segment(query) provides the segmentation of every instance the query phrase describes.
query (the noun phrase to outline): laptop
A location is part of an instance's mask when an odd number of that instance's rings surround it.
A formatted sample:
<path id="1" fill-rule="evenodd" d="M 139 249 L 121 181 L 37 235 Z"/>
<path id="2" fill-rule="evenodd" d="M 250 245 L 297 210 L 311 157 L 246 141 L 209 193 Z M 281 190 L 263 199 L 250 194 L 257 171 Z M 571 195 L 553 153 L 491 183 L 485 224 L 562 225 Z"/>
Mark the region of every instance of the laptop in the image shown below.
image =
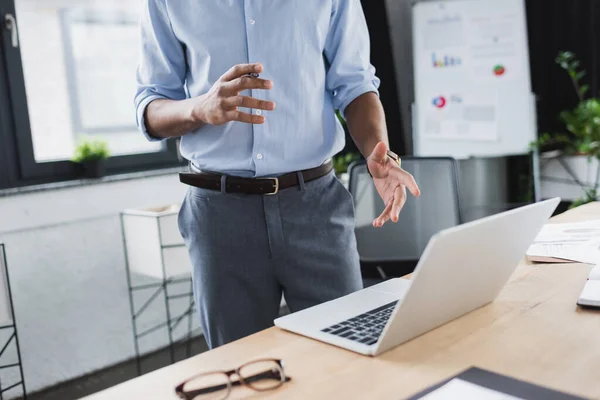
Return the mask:
<path id="1" fill-rule="evenodd" d="M 280 328 L 365 355 L 375 356 L 494 301 L 508 281 L 538 233 L 551 216 L 561 199 L 556 198 L 499 214 L 439 232 L 430 240 L 410 280 L 400 278 L 392 279 L 341 298 L 276 319 L 274 324 Z"/>

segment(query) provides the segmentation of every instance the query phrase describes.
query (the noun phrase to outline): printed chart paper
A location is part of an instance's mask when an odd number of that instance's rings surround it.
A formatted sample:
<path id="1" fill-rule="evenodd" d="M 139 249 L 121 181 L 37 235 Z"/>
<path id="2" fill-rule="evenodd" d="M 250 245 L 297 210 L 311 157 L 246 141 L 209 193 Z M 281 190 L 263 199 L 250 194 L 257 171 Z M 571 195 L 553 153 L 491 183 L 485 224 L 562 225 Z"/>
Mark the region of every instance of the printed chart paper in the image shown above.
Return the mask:
<path id="1" fill-rule="evenodd" d="M 566 261 L 596 264 L 600 262 L 600 220 L 595 220 L 578 223 L 552 224 L 545 225 L 532 244 L 526 255 L 534 259 L 538 258 L 555 258 L 554 262 Z"/>

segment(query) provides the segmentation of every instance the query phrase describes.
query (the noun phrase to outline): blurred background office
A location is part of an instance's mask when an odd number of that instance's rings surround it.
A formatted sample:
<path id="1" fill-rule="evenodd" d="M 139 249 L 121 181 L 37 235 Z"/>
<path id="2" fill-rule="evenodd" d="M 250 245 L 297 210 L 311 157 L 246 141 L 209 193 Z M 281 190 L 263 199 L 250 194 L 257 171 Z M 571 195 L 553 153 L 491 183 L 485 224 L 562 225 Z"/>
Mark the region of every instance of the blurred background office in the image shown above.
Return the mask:
<path id="1" fill-rule="evenodd" d="M 29 398 L 60 399 L 79 398 L 205 349 L 190 299 L 187 266 L 173 220 L 186 188 L 178 182 L 177 173 L 186 167 L 177 150 L 177 142 L 149 143 L 137 130 L 132 101 L 139 50 L 138 27 L 140 0 L 0 0 L 0 241 L 5 247 L 23 373 Z M 441 202 L 449 209 L 420 234 L 424 237 L 403 254 L 389 254 L 379 247 L 373 257 L 373 233 L 367 233 L 361 252 L 365 277 L 378 279 L 410 272 L 428 235 L 443 226 L 468 221 L 534 201 L 535 197 L 563 196 L 562 209 L 597 198 L 600 121 L 600 77 L 600 4 L 594 0 L 525 0 L 530 88 L 535 96 L 537 132 L 542 135 L 538 194 L 534 192 L 534 158 L 529 152 L 503 157 L 464 157 L 419 168 L 423 187 L 436 195 L 424 199 L 420 210 L 409 204 L 399 224 L 424 226 L 415 213 L 430 212 Z M 391 148 L 400 155 L 416 156 L 414 134 L 415 73 L 412 0 L 363 0 L 363 6 L 371 34 L 372 60 L 382 81 L 381 94 L 387 117 Z M 344 176 L 357 155 L 351 139 L 335 167 L 355 194 L 368 187 L 360 183 L 360 162 L 354 165 L 355 178 Z M 0 390 L 19 380 L 19 369 L 0 370 Z M 136 231 L 148 234 L 148 255 L 137 254 L 135 245 Z M 5 392 L 8 399 L 23 396 L 20 386 Z M 16 364 L 17 352 L 12 349 L 5 364 Z M 417 157 L 405 165 L 421 165 Z"/>

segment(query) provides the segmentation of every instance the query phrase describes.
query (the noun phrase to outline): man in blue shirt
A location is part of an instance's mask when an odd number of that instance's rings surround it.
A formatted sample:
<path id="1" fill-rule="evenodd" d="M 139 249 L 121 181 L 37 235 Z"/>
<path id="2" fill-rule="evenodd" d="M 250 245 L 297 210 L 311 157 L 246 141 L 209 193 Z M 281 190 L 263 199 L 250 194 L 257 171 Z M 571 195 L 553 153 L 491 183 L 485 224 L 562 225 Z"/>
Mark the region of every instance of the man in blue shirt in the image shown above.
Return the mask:
<path id="1" fill-rule="evenodd" d="M 420 191 L 412 176 L 400 168 L 399 158 L 389 151 L 384 112 L 378 96 L 379 81 L 370 62 L 369 36 L 360 0 L 145 0 L 142 18 L 142 56 L 137 76 L 138 90 L 135 98 L 138 126 L 150 141 L 181 136 L 181 154 L 190 161 L 192 173 L 181 176 L 190 187 L 179 216 L 180 229 L 188 247 L 193 266 L 194 294 L 208 346 L 215 347 L 271 326 L 278 313 L 282 292 L 292 312 L 350 293 L 362 287 L 354 230 L 354 212 L 351 196 L 334 176 L 329 159 L 344 148 L 344 131 L 334 113 L 340 110 L 360 151 L 368 160 L 368 168 L 387 208 L 373 223 L 377 228 L 389 221 L 395 222 L 406 199 L 406 187 L 417 197 Z"/>

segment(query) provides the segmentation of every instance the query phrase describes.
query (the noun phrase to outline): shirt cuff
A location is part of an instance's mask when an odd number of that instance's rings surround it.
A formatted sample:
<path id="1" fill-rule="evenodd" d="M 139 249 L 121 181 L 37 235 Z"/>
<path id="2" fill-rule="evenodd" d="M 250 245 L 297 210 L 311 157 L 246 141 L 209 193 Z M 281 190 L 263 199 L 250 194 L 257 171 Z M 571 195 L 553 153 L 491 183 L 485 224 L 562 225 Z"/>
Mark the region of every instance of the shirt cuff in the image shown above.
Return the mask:
<path id="1" fill-rule="evenodd" d="M 140 130 L 149 141 L 161 141 L 165 138 L 160 138 L 150 135 L 146 127 L 145 121 L 145 117 L 144 119 L 146 109 L 151 102 L 158 99 L 165 99 L 165 97 L 158 95 L 152 95 L 148 97 L 141 101 L 137 108 L 137 124 Z"/>
<path id="2" fill-rule="evenodd" d="M 346 97 L 346 100 L 340 105 L 339 109 L 341 113 L 344 118 L 346 117 L 345 112 L 346 108 L 356 99 L 362 95 L 366 93 L 373 92 L 379 96 L 379 92 L 377 86 L 372 83 L 366 83 L 357 87 L 351 91 L 349 93 Z"/>

